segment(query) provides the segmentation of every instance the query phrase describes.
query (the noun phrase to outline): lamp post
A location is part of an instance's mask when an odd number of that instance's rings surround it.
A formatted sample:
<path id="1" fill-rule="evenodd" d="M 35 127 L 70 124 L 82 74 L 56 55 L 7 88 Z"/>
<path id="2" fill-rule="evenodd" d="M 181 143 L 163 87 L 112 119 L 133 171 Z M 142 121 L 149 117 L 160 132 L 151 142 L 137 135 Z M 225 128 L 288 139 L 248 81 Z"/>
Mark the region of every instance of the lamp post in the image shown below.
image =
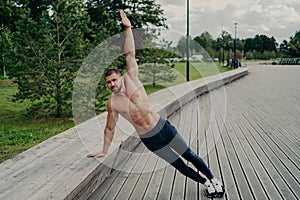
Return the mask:
<path id="1" fill-rule="evenodd" d="M 186 80 L 189 81 L 189 64 L 190 66 L 189 59 L 189 0 L 187 0 L 187 25 L 186 40 Z"/>
<path id="2" fill-rule="evenodd" d="M 235 69 L 238 65 L 236 55 L 237 46 L 236 48 L 237 43 L 236 45 L 237 41 L 236 40 L 237 26 L 238 23 L 235 22 L 234 24 L 235 26 L 235 32 L 234 47 L 234 60 L 233 65 L 234 63 L 234 67 Z"/>

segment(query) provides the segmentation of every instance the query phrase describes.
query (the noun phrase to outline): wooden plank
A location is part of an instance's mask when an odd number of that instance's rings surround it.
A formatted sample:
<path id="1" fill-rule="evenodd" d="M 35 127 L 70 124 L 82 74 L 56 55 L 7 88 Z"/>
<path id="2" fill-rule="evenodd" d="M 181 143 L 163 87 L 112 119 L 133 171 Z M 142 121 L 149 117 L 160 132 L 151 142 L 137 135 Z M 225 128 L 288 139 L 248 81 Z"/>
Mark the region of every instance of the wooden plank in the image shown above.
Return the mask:
<path id="1" fill-rule="evenodd" d="M 238 193 L 237 188 L 232 170 L 232 166 L 230 165 L 230 161 L 228 160 L 228 156 L 225 147 L 223 136 L 223 134 L 227 134 L 225 128 L 221 130 L 222 124 L 221 125 L 218 123 L 222 123 L 222 120 L 218 120 L 216 119 L 217 124 L 218 128 L 217 128 L 220 132 L 220 136 L 218 137 L 216 142 L 216 137 L 214 137 L 214 141 L 217 154 L 215 155 L 217 156 L 215 159 L 219 165 L 212 167 L 213 174 L 215 170 L 220 171 L 219 174 L 214 174 L 214 176 L 222 181 L 225 187 L 226 193 L 223 198 L 224 199 L 239 199 L 240 197 Z M 208 105 L 204 107 L 209 107 L 209 105 Z M 216 116 L 214 117 L 218 117 L 220 116 Z M 211 159 L 212 161 L 212 156 Z"/>
<path id="2" fill-rule="evenodd" d="M 247 180 L 245 176 L 245 172 L 242 166 L 241 165 L 237 152 L 234 146 L 234 142 L 231 140 L 230 136 L 234 131 L 230 125 L 231 124 L 227 124 L 225 127 L 226 131 L 227 134 L 223 134 L 224 137 L 223 137 L 227 154 L 231 164 L 234 177 L 234 178 L 236 182 L 240 197 L 244 199 L 250 198 L 254 198 L 251 190 L 248 184 Z"/>
<path id="3" fill-rule="evenodd" d="M 269 175 L 271 178 L 273 183 L 279 192 L 282 196 L 284 198 L 284 193 L 283 195 L 282 191 L 287 191 L 289 190 L 285 184 L 283 180 L 280 176 L 280 172 L 276 169 L 276 167 L 273 162 L 270 158 L 268 152 L 266 149 L 265 141 L 262 140 L 259 136 L 259 129 L 254 125 L 256 124 L 252 124 L 253 122 L 252 123 L 248 125 L 248 128 L 250 132 L 251 132 L 253 136 L 252 136 L 255 142 L 255 143 L 250 143 L 253 145 L 256 143 L 258 146 L 256 148 L 257 156 L 259 156 L 260 160 L 266 171 Z M 286 198 L 285 196 L 286 199 L 290 199 L 291 198 Z M 275 195 L 274 193 L 271 195 Z M 250 120 L 249 117 L 248 120 Z"/>
<path id="4" fill-rule="evenodd" d="M 218 146 L 221 145 L 219 138 L 219 130 L 217 122 L 217 117 L 219 116 L 216 116 L 218 111 L 213 108 L 212 108 L 210 112 L 211 112 L 211 118 L 210 127 L 208 127 L 207 132 L 208 141 L 209 140 L 211 140 L 211 143 L 209 143 L 209 149 L 211 149 L 211 151 L 209 153 L 209 166 L 214 176 L 218 179 L 222 181 L 221 170 L 219 166 L 218 155 Z M 214 98 L 214 93 L 218 92 L 215 90 L 210 92 L 211 98 Z"/>
<path id="5" fill-rule="evenodd" d="M 262 186 L 256 171 L 254 168 L 255 162 L 253 165 L 248 154 L 249 154 L 251 149 L 247 148 L 248 144 L 243 132 L 237 125 L 237 123 L 241 124 L 240 120 L 236 121 L 236 120 L 229 119 L 230 126 L 235 130 L 229 137 L 230 137 L 239 158 L 239 161 L 241 164 L 246 178 L 252 193 L 255 199 L 267 199 L 267 196 L 263 187 Z M 234 115 L 236 115 L 236 112 L 234 112 Z"/>
<path id="6" fill-rule="evenodd" d="M 260 160 L 264 162 L 263 166 L 267 166 L 266 169 L 270 173 L 272 178 L 277 187 L 283 194 L 287 193 L 283 196 L 287 199 L 296 198 L 291 195 L 293 192 L 284 184 L 285 180 L 277 177 L 282 176 L 282 169 L 284 174 L 286 174 L 286 170 L 281 166 L 280 168 L 280 159 L 276 158 L 276 154 L 273 149 L 274 148 L 276 149 L 276 145 L 274 146 L 274 140 L 270 139 L 264 130 L 266 122 L 270 123 L 270 118 L 273 118 L 277 116 L 271 115 L 264 119 L 266 120 L 262 120 L 262 118 L 258 118 L 258 116 L 262 116 L 265 110 L 271 109 L 264 106 L 263 107 L 265 99 L 260 97 L 260 95 L 254 93 L 255 89 L 251 89 L 252 93 L 251 94 L 256 97 L 254 102 L 260 106 L 256 107 L 252 104 L 254 99 L 247 94 L 248 91 L 243 90 L 244 93 L 239 95 L 239 98 L 242 98 L 238 105 L 235 105 L 241 109 L 248 120 L 248 123 L 250 123 L 251 133 L 254 134 L 253 137 L 260 146 L 260 150 L 263 152 L 258 152 L 258 155 L 262 154 L 266 154 L 266 156 Z M 231 98 L 237 98 L 237 96 L 233 93 Z M 243 83 L 251 87 L 251 83 Z M 269 164 L 265 161 L 269 159 Z M 248 107 L 244 106 L 248 104 Z M 273 194 L 271 191 L 269 194 Z M 261 96 L 266 96 L 265 94 Z M 290 180 L 294 180 L 289 178 L 288 178 Z M 298 189 L 294 188 L 293 190 Z M 275 126 L 277 125 L 273 124 Z"/>
<path id="7" fill-rule="evenodd" d="M 113 195 L 117 195 L 119 193 L 114 189 L 119 188 L 120 188 L 123 183 L 126 179 L 126 174 L 130 173 L 130 172 L 136 164 L 139 158 L 140 157 L 135 155 L 137 154 L 132 154 L 124 164 L 121 171 L 116 170 L 112 173 L 110 177 L 105 180 L 95 191 L 89 198 L 91 200 L 97 200 L 101 199 L 105 197 L 107 198 L 112 193 Z M 146 151 L 145 147 L 143 145 L 139 145 L 135 151 L 136 152 L 141 152 Z M 114 191 L 110 191 L 112 187 Z"/>
<path id="8" fill-rule="evenodd" d="M 299 86 L 299 80 L 300 71 L 298 66 L 298 69 L 287 69 L 273 68 L 268 71 L 264 70 L 264 73 L 256 73 L 261 77 L 260 84 L 257 84 L 250 82 L 248 84 L 244 84 L 243 90 L 240 92 L 246 92 L 245 89 L 249 92 L 255 92 L 255 95 L 247 96 L 252 99 L 243 99 L 255 107 L 250 108 L 260 109 L 260 113 L 266 117 L 262 119 L 266 122 L 265 126 L 272 122 L 277 125 L 278 133 L 282 133 L 283 130 L 285 134 L 280 134 L 277 136 L 284 136 L 283 139 L 287 139 L 292 138 L 288 144 L 292 144 L 297 141 L 295 150 L 299 151 L 299 130 L 298 132 L 300 121 L 299 116 L 300 112 L 299 99 L 299 95 L 294 95 L 300 92 L 300 90 L 297 86 L 296 88 L 297 82 Z M 263 81 L 264 79 L 268 79 L 267 81 Z M 275 76 L 278 79 L 274 79 Z M 292 82 L 294 84 L 289 84 Z"/>
<path id="9" fill-rule="evenodd" d="M 256 124 L 257 124 L 261 131 L 261 137 L 266 141 L 270 141 L 265 143 L 268 145 L 270 151 L 277 159 L 274 160 L 276 166 L 279 167 L 278 170 L 283 177 L 286 177 L 285 181 L 286 180 L 289 187 L 291 187 L 292 191 L 296 192 L 300 190 L 296 189 L 298 188 L 299 183 L 296 177 L 299 177 L 299 169 L 296 164 L 289 159 L 287 152 L 284 152 L 282 148 L 278 145 L 278 141 L 274 141 L 274 137 L 270 137 L 268 133 L 268 131 L 265 120 L 262 120 L 261 115 L 254 117 L 254 119 Z M 276 124 L 272 124 L 272 126 L 276 127 Z M 282 169 L 286 169 L 283 172 Z M 299 193 L 295 195 L 299 196 Z M 271 118 L 275 116 L 270 116 Z"/>
<path id="10" fill-rule="evenodd" d="M 252 104 L 251 108 L 255 109 L 260 115 L 254 117 L 261 118 L 258 120 L 261 120 L 263 127 L 264 130 L 269 130 L 265 132 L 272 136 L 272 138 L 279 139 L 276 141 L 281 141 L 287 145 L 284 146 L 286 146 L 296 155 L 300 155 L 299 142 L 300 144 L 299 139 L 298 139 L 291 133 L 296 131 L 296 130 L 285 128 L 281 121 L 284 121 L 282 120 L 278 120 L 277 118 L 281 119 L 285 118 L 289 118 L 292 122 L 293 118 L 294 117 L 286 116 L 283 117 L 284 113 L 288 113 L 286 111 L 282 112 L 278 112 L 277 105 L 274 110 L 274 105 L 271 105 L 264 103 L 265 99 L 260 100 L 255 102 L 255 98 L 251 97 L 248 97 L 252 100 L 244 100 L 247 101 L 251 106 Z M 293 102 L 290 103 L 286 102 L 285 103 L 289 104 L 293 104 Z M 273 112 L 276 110 L 277 112 Z M 272 97 L 275 98 L 277 97 Z"/>
<path id="11" fill-rule="evenodd" d="M 157 156 L 151 153 L 150 157 L 147 160 L 147 162 L 138 180 L 137 180 L 135 188 L 133 190 L 129 199 L 134 200 L 138 200 L 143 199 L 144 194 L 149 184 L 148 184 L 153 174 L 158 158 Z"/>
<path id="12" fill-rule="evenodd" d="M 197 116 L 201 113 L 199 112 L 198 99 L 195 99 L 193 103 L 193 113 L 191 118 L 192 122 L 190 130 L 190 134 L 189 143 L 188 143 L 191 149 L 198 155 L 199 155 L 198 148 L 198 124 L 199 116 Z M 185 198 L 186 200 L 190 200 L 199 199 L 199 183 L 198 183 L 193 180 L 189 178 L 186 181 Z M 188 166 L 195 170 L 195 171 L 199 171 L 197 169 L 192 163 L 188 162 Z"/>
<path id="13" fill-rule="evenodd" d="M 171 199 L 171 196 L 173 187 L 173 183 L 175 175 L 175 168 L 170 165 L 169 164 L 166 168 L 162 181 L 160 189 L 158 194 L 157 199 Z"/>
<path id="14" fill-rule="evenodd" d="M 194 99 L 193 101 L 186 105 L 184 105 L 182 109 L 183 111 L 181 116 L 182 116 L 181 122 L 183 122 L 183 123 L 179 125 L 182 125 L 177 127 L 179 133 L 184 139 L 187 144 L 189 144 L 191 124 L 192 120 L 194 120 L 192 116 L 193 111 L 194 107 L 193 105 Z M 183 175 L 177 170 L 176 169 L 176 174 L 174 182 L 174 188 L 172 192 L 172 196 L 170 196 L 174 199 L 184 199 L 185 193 L 185 189 L 186 185 L 187 177 Z M 187 164 L 187 161 L 182 158 L 185 163 Z"/>
<path id="15" fill-rule="evenodd" d="M 282 198 L 282 195 L 280 194 L 272 181 L 268 172 L 264 165 L 264 164 L 260 155 L 260 154 L 256 152 L 259 151 L 259 146 L 257 146 L 256 142 L 253 137 L 246 124 L 246 119 L 238 114 L 235 115 L 239 120 L 238 126 L 243 130 L 243 132 L 246 141 L 243 141 L 242 146 L 243 144 L 243 147 L 247 153 L 250 161 L 252 163 L 253 167 L 255 170 L 261 184 L 269 199 L 278 199 Z M 259 192 L 255 190 L 254 191 L 256 195 Z"/>
<path id="16" fill-rule="evenodd" d="M 164 160 L 160 159 L 159 159 L 156 166 L 156 169 L 155 169 L 150 181 L 149 182 L 147 189 L 144 195 L 143 199 L 147 200 L 151 200 L 156 199 L 159 193 L 159 190 L 161 186 L 162 179 L 166 170 L 165 169 L 167 165 L 167 164 Z"/>
<path id="17" fill-rule="evenodd" d="M 205 134 L 205 125 L 206 127 L 205 120 L 205 114 L 204 109 L 206 109 L 206 107 L 204 105 L 204 100 L 208 99 L 204 97 L 208 96 L 205 94 L 206 95 L 202 95 L 197 98 L 198 102 L 197 106 L 198 108 L 197 118 L 198 118 L 196 126 L 197 128 L 197 151 L 196 149 L 197 154 L 201 157 L 206 164 L 207 164 L 207 155 L 206 151 Z M 203 199 L 204 200 L 209 199 L 205 197 L 203 193 L 204 186 L 201 184 L 197 184 L 197 199 L 201 200 Z"/>
<path id="18" fill-rule="evenodd" d="M 299 140 L 289 133 L 293 132 L 291 130 L 287 130 L 283 128 L 281 122 L 277 119 L 280 114 L 276 112 L 274 114 L 272 113 L 261 112 L 258 116 L 256 116 L 257 120 L 260 121 L 267 136 L 280 148 L 282 152 L 284 152 L 285 156 L 289 157 L 289 161 L 294 162 L 295 167 L 300 165 L 300 157 Z M 266 104 L 261 106 L 264 107 L 268 110 L 274 112 L 274 110 L 279 110 L 269 105 Z"/>
<path id="19" fill-rule="evenodd" d="M 209 168 L 209 155 L 208 148 L 209 144 L 207 136 L 207 131 L 211 121 L 210 122 L 211 116 L 211 101 L 209 93 L 199 97 L 198 99 L 200 99 L 199 104 L 199 114 L 200 118 L 198 122 L 198 154 L 208 166 Z M 210 199 L 205 196 L 205 186 L 201 184 L 199 184 L 199 192 L 198 190 L 199 195 L 199 199 L 206 200 Z"/>
<path id="20" fill-rule="evenodd" d="M 129 196 L 130 198 L 132 192 L 136 186 L 137 182 L 140 177 L 141 174 L 140 174 L 144 168 L 150 155 L 150 152 L 144 146 L 144 150 L 142 154 L 140 154 L 139 158 L 131 172 L 126 179 L 123 184 L 119 191 L 118 190 L 116 198 L 123 199 L 129 199 Z M 113 193 L 109 195 L 106 197 L 109 199 L 111 199 L 112 194 L 114 196 L 115 194 Z M 140 144 L 143 146 L 145 145 Z"/>
<path id="21" fill-rule="evenodd" d="M 265 138 L 265 133 L 258 121 L 255 120 L 255 116 L 252 116 L 254 120 L 255 121 L 250 124 L 260 133 L 256 136 L 256 137 L 259 142 L 260 142 L 260 146 L 262 147 L 262 151 L 266 154 L 271 163 L 274 167 L 277 173 L 277 176 L 281 178 L 283 182 L 279 181 L 281 182 L 276 181 L 276 183 L 282 183 L 279 188 L 282 192 L 286 199 L 291 199 L 291 194 L 295 195 L 294 192 L 298 193 L 299 189 L 299 184 L 290 173 L 288 168 L 283 164 L 281 160 L 283 158 L 280 158 L 276 155 L 280 152 L 278 151 L 274 152 L 272 143 L 266 136 Z M 286 162 L 289 162 L 289 159 L 285 159 Z"/>

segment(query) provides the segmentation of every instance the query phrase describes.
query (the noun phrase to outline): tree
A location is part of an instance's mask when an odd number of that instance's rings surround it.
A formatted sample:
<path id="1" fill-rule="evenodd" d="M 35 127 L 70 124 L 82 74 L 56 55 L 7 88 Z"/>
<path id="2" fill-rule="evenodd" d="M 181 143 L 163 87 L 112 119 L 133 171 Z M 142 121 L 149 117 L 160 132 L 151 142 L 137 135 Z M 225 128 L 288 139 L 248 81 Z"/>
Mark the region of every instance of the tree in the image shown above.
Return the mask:
<path id="1" fill-rule="evenodd" d="M 229 32 L 223 31 L 222 30 L 220 37 L 220 41 L 222 45 L 223 49 L 223 64 L 224 66 L 225 52 L 225 48 L 227 51 L 227 55 L 228 53 L 227 59 L 229 59 L 230 47 L 232 42 L 232 38 L 231 34 L 227 33 Z"/>
<path id="2" fill-rule="evenodd" d="M 15 30 L 14 27 L 15 27 L 14 22 L 18 20 L 22 10 L 21 8 L 17 7 L 14 1 L 0 1 L 0 25 L 4 25 L 4 26 L 9 28 L 9 30 Z"/>
<path id="3" fill-rule="evenodd" d="M 186 51 L 186 37 L 182 36 L 178 42 L 177 47 L 176 45 L 176 49 L 181 55 L 181 57 L 185 57 Z"/>
<path id="4" fill-rule="evenodd" d="M 141 80 L 144 82 L 151 82 L 153 86 L 157 86 L 157 82 L 164 82 L 168 83 L 173 81 L 175 80 L 177 76 L 174 74 L 172 68 L 173 70 L 174 65 L 170 65 L 165 63 L 162 64 L 161 61 L 157 61 L 159 62 L 154 62 L 150 64 L 146 64 L 141 66 L 140 69 L 141 75 L 142 73 Z"/>
<path id="5" fill-rule="evenodd" d="M 284 57 L 288 55 L 289 53 L 288 43 L 287 40 L 282 40 L 284 41 L 280 44 L 279 48 L 279 52 L 283 55 L 281 56 L 285 56 Z"/>
<path id="6" fill-rule="evenodd" d="M 101 29 L 101 27 L 106 27 L 101 33 L 96 35 L 102 39 L 108 36 L 114 35 L 120 32 L 122 28 L 118 22 L 120 20 L 119 15 L 119 10 L 122 9 L 126 12 L 126 14 L 131 21 L 133 28 L 137 28 L 162 27 L 166 28 L 166 19 L 163 15 L 163 11 L 160 5 L 153 0 L 131 0 L 127 1 L 121 0 L 101 0 L 103 1 L 96 0 L 92 0 L 87 2 L 87 11 L 91 19 L 92 26 L 95 31 Z"/>
<path id="7" fill-rule="evenodd" d="M 212 35 L 206 31 L 204 32 L 199 36 L 197 36 L 193 39 L 201 45 L 201 47 L 202 47 L 207 50 L 210 47 L 212 47 L 213 41 Z"/>
<path id="8" fill-rule="evenodd" d="M 193 39 L 199 44 L 194 47 L 196 47 L 196 51 L 198 51 L 199 52 L 203 50 L 201 48 L 205 49 L 208 54 L 210 57 L 214 57 L 214 56 L 213 41 L 212 35 L 206 31 L 207 32 L 203 32 L 200 36 L 197 36 Z M 202 54 L 206 55 L 203 51 Z M 205 58 L 208 59 L 210 58 Z"/>
<path id="9" fill-rule="evenodd" d="M 156 86 L 157 82 L 171 82 L 175 80 L 177 76 L 173 73 L 174 64 L 170 64 L 170 63 L 167 58 L 172 57 L 174 57 L 174 54 L 167 51 L 163 49 L 145 49 L 143 52 L 147 51 L 147 56 L 143 58 L 149 61 L 148 62 L 147 64 L 141 65 L 140 69 L 141 79 L 144 82 L 151 82 L 153 86 Z"/>
<path id="10" fill-rule="evenodd" d="M 262 54 L 265 52 L 263 51 L 268 51 L 270 52 L 272 51 L 276 52 L 277 50 L 277 44 L 275 39 L 273 36 L 271 37 L 270 38 L 265 35 L 257 35 L 253 38 L 249 38 L 245 39 L 245 44 L 244 46 L 245 52 L 252 51 L 254 50 L 261 53 Z"/>
<path id="11" fill-rule="evenodd" d="M 55 110 L 55 117 L 61 117 L 66 113 L 70 114 L 71 104 L 72 82 L 81 63 L 83 56 L 86 55 L 89 42 L 83 39 L 84 33 L 88 32 L 87 26 L 89 19 L 83 7 L 82 1 L 76 0 L 72 1 L 56 1 L 51 3 L 49 10 L 43 11 L 40 16 L 35 16 L 35 20 L 31 16 L 31 9 L 27 7 L 27 15 L 23 15 L 21 19 L 16 24 L 17 32 L 15 32 L 15 38 L 17 45 L 17 60 L 16 67 L 13 74 L 15 82 L 18 84 L 18 92 L 15 96 L 16 100 L 20 100 L 29 99 L 35 103 L 33 109 L 35 111 L 42 109 L 51 113 Z"/>
<path id="12" fill-rule="evenodd" d="M 137 52 L 137 59 L 139 60 L 140 68 L 140 77 L 143 82 L 151 82 L 153 86 L 156 86 L 157 82 L 167 82 L 167 83 L 171 82 L 175 80 L 177 76 L 173 73 L 174 64 L 171 64 L 169 58 L 179 57 L 178 56 L 172 49 L 171 46 L 171 42 L 169 42 L 164 40 L 162 41 L 161 41 L 159 45 L 154 43 L 153 41 L 148 41 L 148 43 L 151 43 L 147 45 L 149 48 L 142 49 L 138 51 Z"/>
<path id="13" fill-rule="evenodd" d="M 1 60 L 0 62 L 2 66 L 2 73 L 5 78 L 7 77 L 7 75 L 8 65 L 9 67 L 11 63 L 10 61 L 11 55 L 13 51 L 13 47 L 12 34 L 10 30 L 6 27 L 2 25 L 0 28 L 0 44 Z"/>
<path id="14" fill-rule="evenodd" d="M 292 57 L 300 57 L 300 30 L 296 32 L 294 36 L 290 38 L 290 41 L 288 45 L 289 51 L 289 55 Z"/>
<path id="15" fill-rule="evenodd" d="M 72 83 L 85 56 L 100 43 L 110 37 L 122 31 L 119 22 L 119 9 L 124 9 L 132 20 L 133 28 L 146 27 L 166 27 L 162 8 L 153 0 L 131 1 L 117 0 L 110 1 L 106 0 L 78 1 L 80 0 L 68 1 L 30 0 L 22 0 L 18 1 L 1 1 L 0 6 L 1 24 L 8 24 L 13 34 L 16 52 L 13 57 L 14 62 L 14 67 L 11 71 L 15 81 L 18 85 L 19 89 L 15 97 L 16 100 L 21 100 L 29 99 L 34 102 L 34 106 L 30 109 L 33 111 L 47 111 L 52 114 L 55 110 L 55 117 L 61 117 L 67 114 L 71 114 L 71 101 Z M 124 58 L 120 57 L 114 61 L 111 65 L 118 68 L 124 67 Z M 103 85 L 97 88 L 99 98 L 105 93 Z M 103 106 L 103 102 L 95 102 L 95 104 Z M 11 25 L 6 21 L 12 22 Z"/>
<path id="16" fill-rule="evenodd" d="M 100 1 L 98 0 L 93 0 L 91 1 L 87 1 L 86 8 L 87 8 L 87 12 L 91 20 L 89 25 L 92 30 L 93 28 L 93 34 L 91 35 L 87 35 L 88 39 L 95 43 L 99 43 L 108 37 L 117 34 L 121 29 L 119 23 L 118 25 L 119 13 L 120 5 L 115 2 L 117 1 L 105 0 Z"/>

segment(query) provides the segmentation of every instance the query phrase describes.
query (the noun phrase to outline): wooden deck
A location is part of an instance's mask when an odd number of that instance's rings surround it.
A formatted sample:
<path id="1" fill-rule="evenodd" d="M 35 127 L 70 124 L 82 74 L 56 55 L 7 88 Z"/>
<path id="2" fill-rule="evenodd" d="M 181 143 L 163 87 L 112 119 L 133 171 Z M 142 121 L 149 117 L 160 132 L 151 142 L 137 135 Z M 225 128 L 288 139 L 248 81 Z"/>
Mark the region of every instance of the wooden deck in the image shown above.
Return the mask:
<path id="1" fill-rule="evenodd" d="M 300 188 L 299 184 L 300 176 L 300 78 L 300 66 L 249 66 L 249 75 L 225 86 L 226 98 L 226 119 L 223 127 L 222 120 L 214 112 L 211 101 L 218 89 L 201 96 L 187 104 L 180 110 L 169 117 L 170 122 L 175 125 L 194 151 L 201 155 L 208 164 L 215 176 L 222 180 L 226 188 L 226 194 L 223 199 L 256 199 L 260 200 L 267 199 L 300 199 Z M 90 200 L 109 199 L 150 199 L 207 199 L 204 195 L 204 187 L 179 173 L 172 167 L 148 151 L 141 143 L 124 163 L 121 170 L 114 170 L 111 175 L 91 196 Z"/>

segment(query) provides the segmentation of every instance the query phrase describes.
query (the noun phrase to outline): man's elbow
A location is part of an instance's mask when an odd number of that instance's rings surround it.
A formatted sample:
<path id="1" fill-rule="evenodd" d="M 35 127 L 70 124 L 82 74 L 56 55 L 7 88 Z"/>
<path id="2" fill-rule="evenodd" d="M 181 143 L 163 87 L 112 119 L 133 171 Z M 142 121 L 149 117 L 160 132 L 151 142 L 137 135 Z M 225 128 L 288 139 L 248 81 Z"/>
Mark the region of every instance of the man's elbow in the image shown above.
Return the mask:
<path id="1" fill-rule="evenodd" d="M 126 55 L 125 53 L 126 59 L 127 60 L 129 61 L 135 59 L 136 53 L 135 55 L 135 51 L 132 51 L 128 52 Z"/>
<path id="2" fill-rule="evenodd" d="M 107 135 L 113 135 L 115 130 L 116 129 L 112 128 L 106 127 L 104 131 L 104 134 Z"/>

